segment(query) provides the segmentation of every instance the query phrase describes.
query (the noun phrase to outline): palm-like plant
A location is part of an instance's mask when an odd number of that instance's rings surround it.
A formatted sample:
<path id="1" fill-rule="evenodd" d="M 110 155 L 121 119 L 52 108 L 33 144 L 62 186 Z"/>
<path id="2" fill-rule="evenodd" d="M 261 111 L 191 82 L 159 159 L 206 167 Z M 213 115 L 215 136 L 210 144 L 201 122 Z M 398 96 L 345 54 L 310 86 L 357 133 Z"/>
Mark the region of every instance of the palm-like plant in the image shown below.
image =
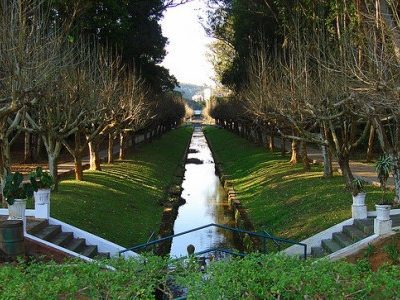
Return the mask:
<path id="1" fill-rule="evenodd" d="M 390 201 L 385 200 L 385 196 L 387 187 L 387 181 L 390 175 L 390 173 L 392 169 L 393 163 L 392 158 L 388 155 L 386 154 L 381 156 L 378 160 L 376 164 L 376 169 L 381 188 L 383 192 L 381 202 L 381 204 L 391 204 Z"/>

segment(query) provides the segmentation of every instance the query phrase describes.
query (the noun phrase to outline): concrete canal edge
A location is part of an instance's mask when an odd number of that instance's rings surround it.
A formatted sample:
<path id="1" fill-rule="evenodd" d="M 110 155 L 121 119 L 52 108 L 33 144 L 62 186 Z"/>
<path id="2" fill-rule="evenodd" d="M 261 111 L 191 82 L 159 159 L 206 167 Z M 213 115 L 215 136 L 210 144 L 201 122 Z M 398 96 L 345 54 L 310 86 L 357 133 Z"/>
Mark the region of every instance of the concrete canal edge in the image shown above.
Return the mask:
<path id="1" fill-rule="evenodd" d="M 255 232 L 255 228 L 248 215 L 246 210 L 238 198 L 233 184 L 228 174 L 225 174 L 222 163 L 218 159 L 211 142 L 205 133 L 204 134 L 207 142 L 212 154 L 214 160 L 215 166 L 216 175 L 220 178 L 221 183 L 227 195 L 228 199 L 228 203 L 232 211 L 233 211 L 235 227 L 243 229 L 247 231 Z M 251 238 L 253 246 L 257 248 L 260 247 L 260 240 L 256 238 Z M 245 238 L 243 235 L 241 238 L 243 244 L 246 244 L 244 240 Z"/>
<path id="2" fill-rule="evenodd" d="M 166 195 L 164 201 L 159 205 L 163 205 L 163 211 L 160 226 L 157 235 L 158 239 L 169 236 L 174 234 L 174 224 L 178 214 L 179 208 L 181 205 L 185 204 L 185 200 L 181 197 L 183 189 L 182 188 L 182 183 L 184 179 L 185 169 L 185 164 L 187 159 L 190 146 L 194 130 L 188 142 L 180 163 L 178 165 L 175 171 L 175 179 L 166 191 Z M 170 253 L 172 243 L 172 239 L 170 239 L 157 245 L 156 250 L 156 254 L 164 256 Z"/>

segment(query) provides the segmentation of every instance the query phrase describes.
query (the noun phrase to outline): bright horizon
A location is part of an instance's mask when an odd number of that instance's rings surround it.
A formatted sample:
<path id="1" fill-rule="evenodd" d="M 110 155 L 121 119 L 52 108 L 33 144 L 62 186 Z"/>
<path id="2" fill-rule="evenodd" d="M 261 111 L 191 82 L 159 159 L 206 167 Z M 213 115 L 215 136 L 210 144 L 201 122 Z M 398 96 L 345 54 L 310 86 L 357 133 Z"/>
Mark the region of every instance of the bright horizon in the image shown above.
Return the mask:
<path id="1" fill-rule="evenodd" d="M 167 10 L 161 22 L 163 35 L 168 38 L 169 43 L 166 48 L 167 52 L 166 57 L 161 65 L 170 70 L 170 73 L 176 77 L 179 83 L 189 83 L 199 85 L 215 85 L 212 79 L 214 76 L 213 68 L 207 57 L 208 45 L 214 40 L 207 36 L 198 19 L 199 15 L 205 18 L 204 10 L 205 6 L 202 0 L 194 0 L 193 2 L 173 8 Z"/>

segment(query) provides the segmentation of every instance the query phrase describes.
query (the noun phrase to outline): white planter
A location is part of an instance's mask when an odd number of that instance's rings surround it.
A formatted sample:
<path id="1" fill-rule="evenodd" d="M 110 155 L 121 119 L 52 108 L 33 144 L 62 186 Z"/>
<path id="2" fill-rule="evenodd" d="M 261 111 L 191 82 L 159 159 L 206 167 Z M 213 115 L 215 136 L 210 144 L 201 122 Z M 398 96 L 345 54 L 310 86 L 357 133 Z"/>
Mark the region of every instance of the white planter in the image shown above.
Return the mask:
<path id="1" fill-rule="evenodd" d="M 367 217 L 367 207 L 365 204 L 365 200 L 366 194 L 364 193 L 359 193 L 355 196 L 353 196 L 352 214 L 352 218 L 355 219 L 366 219 Z"/>
<path id="2" fill-rule="evenodd" d="M 49 204 L 50 200 L 50 194 L 51 190 L 49 189 L 40 189 L 36 192 L 34 192 L 35 205 L 40 205 Z"/>
<path id="3" fill-rule="evenodd" d="M 39 189 L 38 191 L 34 193 L 35 203 L 35 218 L 42 219 L 49 219 L 50 215 L 50 189 Z"/>
<path id="4" fill-rule="evenodd" d="M 358 193 L 355 197 L 353 194 L 353 205 L 358 206 L 364 206 L 365 204 L 366 193 Z"/>
<path id="5" fill-rule="evenodd" d="M 390 233 L 392 230 L 392 221 L 390 218 L 390 212 L 391 206 L 389 205 L 375 205 L 377 213 L 377 216 L 374 221 L 374 233 L 380 235 L 384 235 Z"/>
<path id="6" fill-rule="evenodd" d="M 377 213 L 377 215 L 376 219 L 380 221 L 386 221 L 390 220 L 390 214 L 391 206 L 389 205 L 375 205 Z"/>
<path id="7" fill-rule="evenodd" d="M 9 215 L 8 219 L 11 220 L 25 220 L 25 216 L 26 204 L 27 200 L 25 199 L 15 199 L 13 204 L 12 205 L 8 205 Z"/>

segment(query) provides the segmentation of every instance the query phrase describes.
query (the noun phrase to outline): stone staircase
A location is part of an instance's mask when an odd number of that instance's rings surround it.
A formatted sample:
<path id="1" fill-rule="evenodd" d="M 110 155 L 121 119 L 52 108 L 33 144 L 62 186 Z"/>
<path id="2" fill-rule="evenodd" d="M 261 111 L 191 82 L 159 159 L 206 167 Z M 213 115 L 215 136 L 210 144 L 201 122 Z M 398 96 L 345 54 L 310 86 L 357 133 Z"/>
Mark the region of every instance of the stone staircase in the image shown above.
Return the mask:
<path id="1" fill-rule="evenodd" d="M 49 225 L 48 220 L 42 219 L 32 219 L 27 222 L 27 232 L 30 234 L 35 236 L 40 239 L 45 240 L 51 243 L 56 245 L 67 249 L 71 251 L 90 258 L 96 258 L 100 259 L 105 258 L 109 258 L 111 254 L 107 253 L 98 252 L 98 249 L 96 245 L 87 245 L 85 239 L 79 238 L 74 238 L 73 233 L 71 232 L 63 232 L 60 225 Z"/>
<path id="2" fill-rule="evenodd" d="M 373 234 L 374 230 L 374 218 L 369 218 L 361 220 L 354 220 L 353 225 L 348 225 L 344 226 L 342 232 L 337 232 L 333 234 L 331 239 L 326 239 L 321 241 L 321 247 L 311 247 L 311 257 L 322 257 L 328 255 L 357 242 L 368 237 Z"/>

